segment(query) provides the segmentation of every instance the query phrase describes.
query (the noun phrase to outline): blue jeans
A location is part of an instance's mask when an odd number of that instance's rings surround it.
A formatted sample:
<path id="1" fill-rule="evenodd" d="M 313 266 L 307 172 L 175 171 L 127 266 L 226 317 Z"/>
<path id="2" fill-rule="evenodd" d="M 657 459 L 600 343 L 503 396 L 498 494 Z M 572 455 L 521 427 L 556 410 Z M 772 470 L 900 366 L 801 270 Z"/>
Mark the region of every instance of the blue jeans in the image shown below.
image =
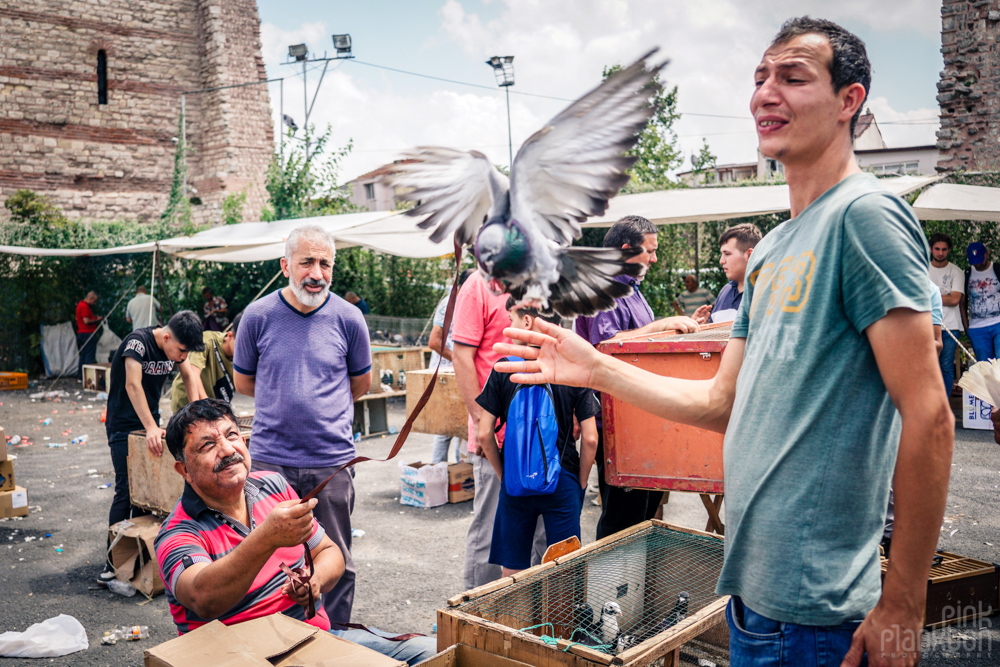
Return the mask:
<path id="1" fill-rule="evenodd" d="M 78 363 L 78 379 L 82 380 L 83 365 L 87 365 L 94 364 L 96 360 L 96 354 L 97 344 L 100 336 L 96 333 L 76 333 L 77 346 L 80 351 Z"/>
<path id="2" fill-rule="evenodd" d="M 977 361 L 984 361 L 1000 357 L 1000 327 L 1000 323 L 986 327 L 970 328 L 967 332 L 973 346 L 973 351 L 976 357 Z"/>
<path id="3" fill-rule="evenodd" d="M 862 621 L 853 621 L 834 626 L 810 626 L 775 621 L 756 613 L 744 605 L 739 597 L 733 595 L 726 609 L 726 616 L 730 631 L 730 667 L 839 667 L 850 646 L 854 633 Z M 862 667 L 867 667 L 868 663 L 866 655 L 861 662 Z"/>
<path id="4" fill-rule="evenodd" d="M 955 360 L 957 345 L 956 339 L 961 335 L 962 330 L 949 330 L 953 337 L 946 332 L 942 333 L 943 348 L 939 356 L 939 361 L 946 390 L 946 396 L 950 398 L 953 387 L 955 378 Z"/>
<path id="5" fill-rule="evenodd" d="M 394 641 L 384 638 L 396 636 L 370 627 L 371 632 L 357 629 L 335 630 L 330 630 L 331 634 L 400 661 L 404 661 L 409 665 L 415 665 L 437 654 L 437 640 L 432 637 L 417 637 L 402 641 Z"/>

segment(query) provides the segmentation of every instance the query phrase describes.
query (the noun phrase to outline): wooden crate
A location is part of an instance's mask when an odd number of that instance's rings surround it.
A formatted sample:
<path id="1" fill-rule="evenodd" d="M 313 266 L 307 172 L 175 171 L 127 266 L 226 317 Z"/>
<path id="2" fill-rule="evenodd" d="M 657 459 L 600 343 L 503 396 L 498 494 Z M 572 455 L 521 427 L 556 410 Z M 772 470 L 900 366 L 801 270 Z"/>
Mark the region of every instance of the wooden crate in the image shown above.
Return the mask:
<path id="1" fill-rule="evenodd" d="M 614 397 L 605 394 L 602 401 L 605 456 L 607 460 L 605 470 L 606 480 L 611 485 L 631 488 L 720 494 L 724 492 L 723 457 L 723 434 L 659 418 Z M 652 334 L 623 333 L 598 345 L 599 350 L 629 364 L 659 375 L 696 380 L 710 379 L 716 374 L 731 331 L 731 322 L 705 326 L 696 334 L 680 334 L 675 331 Z"/>
<path id="2" fill-rule="evenodd" d="M 184 480 L 174 468 L 175 459 L 167 448 L 165 440 L 161 442 L 163 449 L 163 456 L 157 457 L 150 453 L 145 442 L 145 431 L 136 431 L 129 434 L 127 462 L 131 503 L 156 514 L 165 515 L 171 512 L 182 495 L 184 487 Z M 249 446 L 250 430 L 249 426 L 252 416 L 238 418 L 242 433 Z"/>
<path id="3" fill-rule="evenodd" d="M 722 537 L 653 520 L 645 522 L 554 560 L 449 599 L 447 608 L 438 611 L 438 650 L 460 642 L 494 654 L 545 667 L 594 667 L 598 665 L 623 665 L 637 667 L 658 664 L 679 664 L 682 645 L 723 623 L 728 596 L 718 597 L 713 593 L 722 562 Z M 583 600 L 598 601 L 616 585 L 603 580 L 604 589 L 594 598 L 594 577 L 604 572 L 617 582 L 617 600 L 625 613 L 619 620 L 623 632 L 668 614 L 668 602 L 676 593 L 671 577 L 684 579 L 691 590 L 690 614 L 682 621 L 653 635 L 659 625 L 650 626 L 644 641 L 613 655 L 565 639 L 572 631 L 566 624 L 566 611 Z M 670 553 L 663 552 L 662 543 L 652 540 L 669 536 Z"/>
<path id="4" fill-rule="evenodd" d="M 83 380 L 82 384 L 85 391 L 104 392 L 109 392 L 110 388 L 110 363 L 83 364 L 82 371 Z"/>
<path id="5" fill-rule="evenodd" d="M 963 623 L 1000 612 L 1000 567 L 994 564 L 944 551 L 938 551 L 928 577 L 925 617 L 925 627 L 930 629 Z M 888 567 L 888 561 L 883 559 L 881 564 L 883 579 Z"/>
<path id="6" fill-rule="evenodd" d="M 28 377 L 26 373 L 8 372 L 0 372 L 0 391 L 9 390 L 24 390 L 28 388 Z"/>
<path id="7" fill-rule="evenodd" d="M 369 393 L 382 393 L 381 378 L 385 371 L 391 371 L 392 377 L 391 390 L 396 391 L 405 390 L 405 385 L 400 380 L 399 371 L 403 371 L 407 380 L 412 371 L 418 371 L 425 368 L 424 357 L 425 348 L 417 347 L 402 348 L 386 347 L 372 347 L 372 386 Z"/>
<path id="8" fill-rule="evenodd" d="M 423 411 L 414 423 L 413 432 L 464 438 L 468 438 L 468 411 L 460 392 L 453 370 L 439 372 L 435 389 Z M 407 414 L 411 413 L 433 374 L 433 369 L 407 372 L 406 407 Z"/>

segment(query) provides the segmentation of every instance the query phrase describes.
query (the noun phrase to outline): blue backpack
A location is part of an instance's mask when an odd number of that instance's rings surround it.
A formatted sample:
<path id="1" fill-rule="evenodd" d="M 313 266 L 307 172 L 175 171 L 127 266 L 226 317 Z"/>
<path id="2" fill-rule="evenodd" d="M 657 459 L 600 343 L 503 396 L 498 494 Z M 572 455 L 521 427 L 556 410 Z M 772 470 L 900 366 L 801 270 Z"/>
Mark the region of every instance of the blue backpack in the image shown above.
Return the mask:
<path id="1" fill-rule="evenodd" d="M 508 494 L 512 496 L 526 496 L 551 494 L 556 490 L 561 470 L 561 449 L 559 445 L 559 431 L 551 385 L 517 385 L 506 414 L 506 433 L 503 446 L 504 470 L 504 483 Z M 524 361 L 520 357 L 509 356 L 510 361 Z"/>

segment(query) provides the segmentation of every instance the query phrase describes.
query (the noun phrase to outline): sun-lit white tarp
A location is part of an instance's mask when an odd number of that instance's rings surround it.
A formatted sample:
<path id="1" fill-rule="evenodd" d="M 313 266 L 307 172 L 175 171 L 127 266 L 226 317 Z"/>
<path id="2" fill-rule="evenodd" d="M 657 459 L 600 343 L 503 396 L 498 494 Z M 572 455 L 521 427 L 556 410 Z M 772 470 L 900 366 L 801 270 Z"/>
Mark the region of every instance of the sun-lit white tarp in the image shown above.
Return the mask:
<path id="1" fill-rule="evenodd" d="M 614 198 L 610 201 L 608 211 L 604 216 L 592 218 L 583 223 L 583 227 L 608 227 L 625 215 L 640 215 L 659 225 L 715 221 L 788 211 L 790 207 L 788 185 L 769 185 L 762 186 L 692 188 L 623 195 Z M 880 183 L 892 193 L 902 196 L 938 180 L 941 176 L 902 176 L 893 178 L 880 179 Z"/>
<path id="2" fill-rule="evenodd" d="M 1000 222 L 1000 188 L 952 184 L 936 184 L 919 194 L 913 208 L 921 220 L 964 220 L 994 222 Z"/>
<path id="3" fill-rule="evenodd" d="M 392 255 L 415 258 L 439 257 L 454 251 L 450 240 L 437 244 L 430 242 L 427 231 L 416 228 L 418 220 L 397 212 L 376 211 L 270 222 L 250 222 L 212 228 L 196 234 L 166 239 L 159 242 L 160 251 L 183 258 L 225 262 L 252 262 L 279 258 L 283 255 L 285 239 L 291 230 L 302 225 L 313 224 L 321 226 L 335 236 L 337 248 L 360 246 Z M 749 187 L 680 189 L 619 196 L 611 199 L 607 215 L 589 220 L 584 226 L 607 227 L 626 215 L 640 215 L 658 224 L 673 224 L 731 219 L 789 210 L 788 186 L 782 185 Z M 0 246 L 0 252 L 41 256 L 92 256 L 134 252 L 152 252 L 157 244 L 146 243 L 105 249 L 47 249 Z M 937 176 L 903 176 L 879 181 L 889 190 L 898 195 L 905 195 L 938 180 Z M 954 216 L 943 215 L 944 211 L 922 218 L 999 220 L 997 217 L 975 217 L 975 211 L 956 209 Z M 931 188 L 969 188 L 973 186 L 938 186 Z M 989 188 L 973 188 L 977 190 L 997 190 Z"/>

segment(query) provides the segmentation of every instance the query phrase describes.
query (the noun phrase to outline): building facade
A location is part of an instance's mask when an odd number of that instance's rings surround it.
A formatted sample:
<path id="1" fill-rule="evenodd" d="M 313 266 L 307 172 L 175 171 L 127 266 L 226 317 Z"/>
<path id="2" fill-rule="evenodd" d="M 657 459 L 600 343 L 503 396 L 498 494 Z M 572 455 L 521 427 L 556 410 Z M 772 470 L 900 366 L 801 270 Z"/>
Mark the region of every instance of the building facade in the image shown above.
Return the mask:
<path id="1" fill-rule="evenodd" d="M 396 192 L 395 187 L 389 184 L 389 176 L 395 172 L 397 165 L 413 162 L 415 160 L 397 160 L 355 178 L 345 185 L 351 189 L 351 200 L 360 210 L 375 211 L 389 211 L 396 210 L 397 206 Z"/>
<path id="2" fill-rule="evenodd" d="M 155 220 L 164 210 L 172 183 L 179 130 L 182 92 L 265 80 L 256 0 L 36 0 L 30 3 L 0 2 L 0 27 L 4 35 L 0 56 L 0 199 L 23 187 L 52 197 L 71 218 Z M 185 95 L 188 187 L 195 223 L 218 224 L 223 199 L 231 193 L 247 192 L 244 216 L 256 220 L 267 197 L 262 181 L 273 150 L 273 130 L 267 86 L 261 85 Z"/>
<path id="3" fill-rule="evenodd" d="M 1000 170 L 1000 49 L 1000 3 L 996 0 L 942 0 L 942 51 L 944 66 L 938 83 L 941 125 L 936 146 L 941 151 L 937 171 L 976 170 Z"/>

